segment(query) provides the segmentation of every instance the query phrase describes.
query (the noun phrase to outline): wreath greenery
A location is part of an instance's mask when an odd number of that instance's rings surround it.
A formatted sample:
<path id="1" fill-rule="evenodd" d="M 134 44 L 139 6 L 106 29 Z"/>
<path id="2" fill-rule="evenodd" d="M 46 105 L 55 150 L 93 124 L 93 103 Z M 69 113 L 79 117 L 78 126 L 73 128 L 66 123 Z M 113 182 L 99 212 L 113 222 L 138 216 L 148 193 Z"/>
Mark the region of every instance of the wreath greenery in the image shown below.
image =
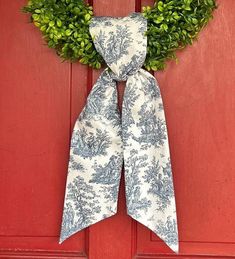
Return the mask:
<path id="1" fill-rule="evenodd" d="M 148 28 L 146 33 L 148 38 L 147 54 L 144 66 L 148 70 L 160 70 L 165 69 L 166 61 L 170 59 L 177 59 L 175 53 L 176 49 L 181 49 L 190 44 L 196 39 L 199 32 L 208 22 L 213 17 L 212 13 L 216 6 L 215 0 L 161 0 L 155 2 L 153 7 L 147 6 L 143 7 L 142 12 L 143 16 L 148 20 Z M 100 54 L 96 51 L 89 32 L 89 24 L 93 15 L 92 5 L 91 7 L 83 0 L 30 0 L 27 5 L 23 7 L 23 11 L 31 14 L 31 20 L 41 31 L 49 47 L 54 48 L 59 56 L 64 60 L 79 61 L 83 64 L 87 64 L 92 67 L 99 69 L 104 61 Z"/>

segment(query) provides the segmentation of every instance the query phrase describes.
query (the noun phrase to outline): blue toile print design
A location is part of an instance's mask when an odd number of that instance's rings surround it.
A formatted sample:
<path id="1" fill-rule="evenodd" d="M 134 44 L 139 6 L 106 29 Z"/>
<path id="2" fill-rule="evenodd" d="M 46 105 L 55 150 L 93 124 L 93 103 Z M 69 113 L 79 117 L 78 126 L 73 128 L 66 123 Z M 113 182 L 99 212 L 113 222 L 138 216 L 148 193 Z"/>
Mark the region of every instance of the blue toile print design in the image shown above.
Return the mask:
<path id="1" fill-rule="evenodd" d="M 162 239 L 174 252 L 178 253 L 178 232 L 175 199 L 167 130 L 160 89 L 156 80 L 151 74 L 141 68 L 146 57 L 147 39 L 145 33 L 147 29 L 147 21 L 140 13 L 134 13 L 126 17 L 121 18 L 105 17 L 94 17 L 90 25 L 90 31 L 97 51 L 102 55 L 108 66 L 102 73 L 88 96 L 87 102 L 76 122 L 73 130 L 70 148 L 70 157 L 69 161 L 60 238 L 59 244 L 77 232 L 91 225 L 116 214 L 121 171 L 124 161 L 125 186 L 127 213 L 134 219 L 146 226 Z M 121 117 L 118 108 L 116 82 L 126 80 L 122 109 Z"/>

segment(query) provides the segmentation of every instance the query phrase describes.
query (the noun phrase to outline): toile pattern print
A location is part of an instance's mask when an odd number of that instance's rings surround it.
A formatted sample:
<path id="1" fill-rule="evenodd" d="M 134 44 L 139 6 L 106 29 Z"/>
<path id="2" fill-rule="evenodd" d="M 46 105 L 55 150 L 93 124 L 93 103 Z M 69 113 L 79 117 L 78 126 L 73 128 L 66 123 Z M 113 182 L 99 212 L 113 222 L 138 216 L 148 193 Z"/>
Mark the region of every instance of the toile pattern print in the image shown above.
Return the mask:
<path id="1" fill-rule="evenodd" d="M 88 158 L 92 159 L 95 156 L 102 156 L 107 155 L 107 150 L 111 143 L 110 136 L 109 138 L 107 130 L 96 129 L 96 131 L 94 132 L 88 132 L 85 128 L 81 128 L 83 129 L 74 132 L 74 137 L 72 142 L 73 152 L 74 155 L 79 155 L 84 158 Z"/>
<path id="2" fill-rule="evenodd" d="M 126 196 L 127 212 L 129 216 L 146 226 L 162 239 L 174 252 L 178 252 L 178 232 L 175 199 L 171 163 L 169 149 L 167 129 L 160 89 L 156 80 L 151 74 L 141 68 L 145 60 L 147 45 L 147 38 L 145 34 L 147 27 L 147 20 L 140 13 L 134 13 L 126 17 L 121 18 L 105 17 L 94 17 L 90 25 L 90 31 L 97 51 L 102 55 L 108 66 L 102 73 L 93 87 L 87 99 L 87 103 L 75 123 L 70 146 L 70 153 L 60 237 L 59 244 L 75 233 L 104 219 L 113 216 L 117 211 L 117 204 L 121 170 L 124 162 L 125 192 Z M 124 92 L 121 116 L 118 108 L 117 97 L 117 81 L 126 81 L 126 87 Z"/>

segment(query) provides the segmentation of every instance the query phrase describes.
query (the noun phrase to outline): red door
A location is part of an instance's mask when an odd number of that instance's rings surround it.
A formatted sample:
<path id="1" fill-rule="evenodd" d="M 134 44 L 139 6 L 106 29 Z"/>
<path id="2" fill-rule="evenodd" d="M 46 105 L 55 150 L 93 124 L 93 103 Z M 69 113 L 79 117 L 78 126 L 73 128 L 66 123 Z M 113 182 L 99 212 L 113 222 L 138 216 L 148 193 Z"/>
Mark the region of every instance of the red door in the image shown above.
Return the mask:
<path id="1" fill-rule="evenodd" d="M 187 258 L 235 258 L 235 168 L 235 77 L 234 73 L 235 63 L 234 49 L 235 45 L 235 0 L 218 0 L 219 8 L 215 11 L 214 19 L 199 36 L 199 41 L 178 54 L 179 64 L 170 61 L 166 70 L 155 74 L 160 84 L 167 119 L 177 204 L 180 240 L 180 253 L 177 257 L 150 231 L 127 216 L 126 212 L 123 180 L 121 186 L 118 214 L 96 224 L 85 231 L 77 233 L 60 245 L 58 243 L 66 179 L 69 148 L 72 127 L 86 100 L 87 94 L 100 72 L 91 71 L 85 66 L 78 64 L 61 63 L 54 51 L 47 48 L 41 38 L 40 32 L 28 23 L 28 17 L 20 12 L 20 8 L 27 2 L 23 0 L 13 1 L 0 0 L 0 152 L 0 258 L 64 258 L 114 259 Z M 96 15 L 106 15 L 123 16 L 139 9 L 141 5 L 153 4 L 148 0 L 114 0 L 110 1 L 92 0 Z M 125 85 L 120 85 L 121 94 Z"/>

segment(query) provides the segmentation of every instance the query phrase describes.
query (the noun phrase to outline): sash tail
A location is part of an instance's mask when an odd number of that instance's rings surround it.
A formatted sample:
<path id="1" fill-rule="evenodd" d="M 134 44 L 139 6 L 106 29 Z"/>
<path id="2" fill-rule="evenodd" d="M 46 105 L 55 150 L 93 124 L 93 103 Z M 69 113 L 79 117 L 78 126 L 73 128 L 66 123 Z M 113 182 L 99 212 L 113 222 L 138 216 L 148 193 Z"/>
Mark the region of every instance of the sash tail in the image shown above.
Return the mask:
<path id="1" fill-rule="evenodd" d="M 141 68 L 139 72 L 133 75 L 128 78 L 124 95 L 122 119 L 124 159 L 126 197 L 128 214 L 134 219 L 141 223 L 150 229 L 162 239 L 174 252 L 178 253 L 178 245 L 179 247 L 175 199 L 170 157 L 166 124 L 162 100 L 159 87 L 155 79 L 151 74 Z"/>
<path id="2" fill-rule="evenodd" d="M 117 210 L 117 201 L 120 177 L 123 160 L 120 119 L 117 103 L 117 93 L 116 84 L 109 75 L 107 68 L 101 75 L 97 81 L 87 99 L 87 103 L 75 124 L 72 135 L 70 150 L 70 155 L 67 179 L 61 230 L 59 243 L 61 243 L 75 233 L 99 221 L 109 217 L 115 214 Z"/>

